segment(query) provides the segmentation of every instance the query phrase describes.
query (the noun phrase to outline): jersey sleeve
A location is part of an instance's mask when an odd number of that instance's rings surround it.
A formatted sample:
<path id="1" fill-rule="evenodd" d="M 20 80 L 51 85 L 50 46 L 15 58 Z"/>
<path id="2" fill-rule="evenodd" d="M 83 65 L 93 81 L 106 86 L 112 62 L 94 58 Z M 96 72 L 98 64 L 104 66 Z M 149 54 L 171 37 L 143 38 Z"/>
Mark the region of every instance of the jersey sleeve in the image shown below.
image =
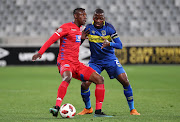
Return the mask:
<path id="1" fill-rule="evenodd" d="M 115 29 L 112 25 L 109 25 L 109 31 L 111 38 L 113 41 L 114 42 L 110 42 L 110 46 L 111 46 L 117 49 L 122 49 L 123 48 L 122 43 Z"/>
<path id="2" fill-rule="evenodd" d="M 69 30 L 68 25 L 64 24 L 63 25 L 59 27 L 59 30 L 58 28 L 56 32 L 55 32 L 60 38 L 68 34 Z"/>
<path id="3" fill-rule="evenodd" d="M 68 28 L 66 26 L 62 25 L 63 26 L 60 26 L 58 30 L 48 39 L 40 49 L 38 52 L 39 53 L 42 55 L 50 46 L 60 38 L 68 34 Z"/>

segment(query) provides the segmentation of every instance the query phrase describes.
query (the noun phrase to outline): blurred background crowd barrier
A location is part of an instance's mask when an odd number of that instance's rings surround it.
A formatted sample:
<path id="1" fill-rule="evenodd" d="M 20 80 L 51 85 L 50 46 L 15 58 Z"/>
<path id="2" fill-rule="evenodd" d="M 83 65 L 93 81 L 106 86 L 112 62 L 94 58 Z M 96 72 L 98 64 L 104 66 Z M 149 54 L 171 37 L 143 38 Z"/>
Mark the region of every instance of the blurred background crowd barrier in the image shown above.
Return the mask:
<path id="1" fill-rule="evenodd" d="M 80 7 L 85 8 L 88 16 L 87 23 L 91 23 L 94 10 L 101 7 L 105 12 L 106 21 L 111 23 L 115 28 L 120 37 L 124 47 L 123 50 L 116 50 L 116 54 L 122 64 L 180 64 L 180 0 L 0 0 L 0 66 L 13 65 L 23 65 L 34 64 L 30 60 L 32 56 L 56 30 L 61 24 L 73 21 L 73 17 L 72 12 L 75 8 Z M 56 64 L 56 58 L 58 51 L 58 43 L 54 43 L 44 56 L 43 60 L 39 60 L 36 64 Z M 87 41 L 81 46 L 80 57 L 80 61 L 87 63 L 90 55 L 88 41 Z M 47 54 L 54 53 L 54 56 Z"/>

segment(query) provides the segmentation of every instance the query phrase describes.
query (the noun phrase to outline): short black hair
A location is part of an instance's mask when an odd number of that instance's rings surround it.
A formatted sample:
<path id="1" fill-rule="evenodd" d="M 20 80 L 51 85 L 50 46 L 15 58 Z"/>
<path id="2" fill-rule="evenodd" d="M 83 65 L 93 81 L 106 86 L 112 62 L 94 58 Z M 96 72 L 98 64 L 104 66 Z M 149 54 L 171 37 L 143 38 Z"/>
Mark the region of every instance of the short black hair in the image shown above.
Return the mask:
<path id="1" fill-rule="evenodd" d="M 100 14 L 104 13 L 104 10 L 103 10 L 99 8 L 95 10 L 94 13 L 95 14 L 96 13 Z"/>
<path id="2" fill-rule="evenodd" d="M 74 8 L 73 15 L 78 13 L 80 10 L 85 11 L 85 9 L 83 8 L 76 8 L 75 10 Z"/>

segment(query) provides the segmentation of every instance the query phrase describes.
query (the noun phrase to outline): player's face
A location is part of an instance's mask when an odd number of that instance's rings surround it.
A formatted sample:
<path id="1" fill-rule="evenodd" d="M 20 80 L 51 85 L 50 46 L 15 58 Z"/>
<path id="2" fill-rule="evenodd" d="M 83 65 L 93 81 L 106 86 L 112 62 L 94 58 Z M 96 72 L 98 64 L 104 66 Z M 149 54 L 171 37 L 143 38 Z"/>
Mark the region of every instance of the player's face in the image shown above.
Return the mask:
<path id="1" fill-rule="evenodd" d="M 87 15 L 85 11 L 81 10 L 83 11 L 79 11 L 77 14 L 77 20 L 80 25 L 85 25 L 87 19 Z"/>
<path id="2" fill-rule="evenodd" d="M 93 17 L 94 22 L 94 26 L 97 28 L 102 28 L 105 20 L 104 13 L 95 13 Z"/>

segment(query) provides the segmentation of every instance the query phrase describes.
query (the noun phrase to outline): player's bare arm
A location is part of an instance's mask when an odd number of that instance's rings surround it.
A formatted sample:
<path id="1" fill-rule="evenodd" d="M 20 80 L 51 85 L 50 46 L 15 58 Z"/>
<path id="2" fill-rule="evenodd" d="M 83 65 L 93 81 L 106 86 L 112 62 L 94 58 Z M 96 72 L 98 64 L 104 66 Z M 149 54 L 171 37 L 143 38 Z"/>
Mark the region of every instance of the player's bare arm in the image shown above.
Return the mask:
<path id="1" fill-rule="evenodd" d="M 82 31 L 81 40 L 89 39 L 87 37 L 90 32 L 90 29 L 86 30 L 87 31 L 84 30 Z"/>
<path id="2" fill-rule="evenodd" d="M 38 53 L 34 55 L 33 54 L 32 61 L 35 61 L 38 57 L 40 59 L 42 56 L 40 53 Z"/>
<path id="3" fill-rule="evenodd" d="M 83 30 L 82 32 L 81 39 L 81 45 L 83 43 L 85 39 L 88 39 L 88 37 L 87 37 L 90 32 L 90 29 L 86 30 L 87 31 Z"/>

